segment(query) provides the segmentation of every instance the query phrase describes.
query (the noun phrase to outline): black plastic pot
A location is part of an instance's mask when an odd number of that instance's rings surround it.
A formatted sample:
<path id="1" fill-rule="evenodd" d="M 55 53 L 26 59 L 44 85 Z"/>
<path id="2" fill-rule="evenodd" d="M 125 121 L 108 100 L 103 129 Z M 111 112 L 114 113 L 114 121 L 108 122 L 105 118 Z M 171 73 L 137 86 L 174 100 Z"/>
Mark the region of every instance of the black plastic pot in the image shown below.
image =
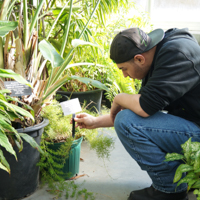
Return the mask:
<path id="1" fill-rule="evenodd" d="M 14 156 L 10 154 L 6 151 L 2 149 L 5 157 L 10 165 L 11 170 L 11 174 L 10 175 L 6 172 L 4 170 L 0 170 L 0 200 L 12 200 L 21 199 L 31 194 L 37 189 L 39 182 L 39 169 L 40 168 L 35 165 L 39 162 L 40 157 L 40 153 L 26 142 L 23 139 L 23 150 L 19 153 L 18 154 L 18 150 L 15 146 L 14 148 L 15 150 L 17 155 L 18 161 L 14 158 Z M 28 127 L 24 129 L 18 129 L 16 130 L 20 133 L 26 133 L 35 139 L 38 144 L 40 143 L 42 134 L 45 126 L 47 126 L 49 122 L 46 118 L 40 124 L 30 127 Z"/>
<path id="2" fill-rule="evenodd" d="M 97 113 L 101 111 L 102 92 L 102 90 L 98 89 L 97 90 L 93 90 L 84 92 L 73 92 L 57 91 L 57 94 L 59 94 L 63 97 L 59 99 L 56 99 L 60 102 L 66 101 L 70 99 L 78 98 L 81 104 L 81 106 L 85 103 L 83 102 L 87 103 L 85 105 L 87 106 L 87 110 L 90 110 L 92 112 L 97 112 Z"/>

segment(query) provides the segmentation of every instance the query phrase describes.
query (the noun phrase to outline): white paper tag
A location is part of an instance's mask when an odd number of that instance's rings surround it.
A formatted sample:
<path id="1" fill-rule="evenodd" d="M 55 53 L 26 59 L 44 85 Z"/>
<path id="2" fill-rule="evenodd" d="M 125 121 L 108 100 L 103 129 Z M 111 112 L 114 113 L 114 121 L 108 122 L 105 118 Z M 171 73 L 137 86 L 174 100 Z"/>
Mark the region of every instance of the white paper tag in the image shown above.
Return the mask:
<path id="1" fill-rule="evenodd" d="M 70 114 L 74 114 L 74 113 L 82 111 L 80 103 L 78 98 L 76 98 L 74 99 L 68 100 L 60 103 L 61 106 L 65 116 Z"/>

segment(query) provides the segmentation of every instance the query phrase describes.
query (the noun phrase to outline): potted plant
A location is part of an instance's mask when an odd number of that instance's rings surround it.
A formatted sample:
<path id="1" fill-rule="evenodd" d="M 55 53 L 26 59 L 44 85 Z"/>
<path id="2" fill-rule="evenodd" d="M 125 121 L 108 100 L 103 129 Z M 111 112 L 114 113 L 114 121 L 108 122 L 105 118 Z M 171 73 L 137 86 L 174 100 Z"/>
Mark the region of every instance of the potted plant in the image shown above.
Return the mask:
<path id="1" fill-rule="evenodd" d="M 169 162 L 170 161 L 180 160 L 184 162 L 183 163 L 179 165 L 179 166 L 176 171 L 173 182 L 178 184 L 176 185 L 178 186 L 182 183 L 187 183 L 188 185 L 187 191 L 188 190 L 189 192 L 190 189 L 194 190 L 193 192 L 196 196 L 197 194 L 197 200 L 199 200 L 200 198 L 200 142 L 192 142 L 192 138 L 189 138 L 185 143 L 181 145 L 183 152 L 183 154 L 173 153 L 168 153 L 166 156 L 166 157 L 165 161 Z M 183 179 L 182 177 L 183 173 L 184 175 L 186 172 L 186 175 Z"/>
<path id="2" fill-rule="evenodd" d="M 1 168 L 0 173 L 1 178 L 0 195 L 1 199 L 18 199 L 23 197 L 31 193 L 36 190 L 38 184 L 39 172 L 39 168 L 35 166 L 39 160 L 40 153 L 44 153 L 43 152 L 39 145 L 41 136 L 42 130 L 35 131 L 38 127 L 38 125 L 25 130 L 23 129 L 15 129 L 15 125 L 19 123 L 23 123 L 26 121 L 33 121 L 35 120 L 31 112 L 33 111 L 31 107 L 25 104 L 16 98 L 9 96 L 10 91 L 6 89 L 0 91 L 0 114 L 1 118 L 0 123 L 0 140 L 1 148 L 0 153 L 1 157 L 0 168 Z M 30 85 L 25 79 L 19 75 L 9 70 L 0 69 L 0 77 L 5 78 L 5 77 L 14 79 L 20 82 L 20 83 Z M 48 122 L 44 121 L 40 126 L 44 127 Z M 15 105 L 17 102 L 20 106 Z M 25 106 L 26 110 L 23 108 Z M 28 165 L 25 164 L 26 161 Z"/>
<path id="3" fill-rule="evenodd" d="M 114 147 L 114 143 L 113 138 L 100 134 L 95 130 L 81 129 L 77 128 L 75 133 L 75 137 L 72 136 L 72 126 L 70 123 L 71 115 L 64 116 L 61 106 L 58 101 L 54 101 L 51 105 L 44 107 L 41 112 L 42 116 L 49 119 L 49 125 L 46 126 L 42 138 L 41 147 L 46 154 L 43 154 L 39 163 L 40 168 L 43 182 L 48 184 L 51 189 L 51 193 L 53 190 L 54 192 L 58 191 L 58 187 L 61 188 L 60 184 L 61 185 L 65 184 L 64 181 L 71 178 L 79 173 L 80 152 L 81 148 L 81 143 L 83 139 L 87 141 L 91 148 L 96 150 L 98 157 L 103 158 L 108 158 L 113 147 Z M 67 188 L 63 188 L 60 192 Z"/>

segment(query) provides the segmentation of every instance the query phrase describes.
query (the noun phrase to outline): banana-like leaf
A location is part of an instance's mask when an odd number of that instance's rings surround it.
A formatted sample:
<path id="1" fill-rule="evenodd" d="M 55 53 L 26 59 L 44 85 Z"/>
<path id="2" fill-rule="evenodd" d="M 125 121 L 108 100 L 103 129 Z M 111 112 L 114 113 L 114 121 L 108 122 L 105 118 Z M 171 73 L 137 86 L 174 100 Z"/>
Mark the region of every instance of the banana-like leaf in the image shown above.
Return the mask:
<path id="1" fill-rule="evenodd" d="M 11 31 L 15 30 L 18 25 L 18 22 L 12 21 L 0 21 L 0 37 L 4 37 L 5 36 Z"/>
<path id="2" fill-rule="evenodd" d="M 38 150 L 40 153 L 44 154 L 43 150 L 41 148 L 34 139 L 34 138 L 30 136 L 27 134 L 23 133 L 19 133 L 19 134 L 21 137 L 22 138 L 27 142 L 34 148 Z"/>
<path id="3" fill-rule="evenodd" d="M 10 174 L 10 166 L 3 154 L 2 150 L 0 150 L 0 168 L 6 171 Z"/>
<path id="4" fill-rule="evenodd" d="M 57 67 L 61 66 L 61 65 L 64 61 L 62 57 L 60 56 L 56 50 L 48 41 L 44 40 L 42 40 L 39 44 L 39 48 L 42 54 L 45 58 L 51 62 L 52 66 L 53 67 Z"/>
<path id="5" fill-rule="evenodd" d="M 72 39 L 72 46 L 75 48 L 80 45 L 88 45 L 93 46 L 97 46 L 99 45 L 89 42 L 78 39 L 74 39 L 73 41 Z"/>
<path id="6" fill-rule="evenodd" d="M 8 152 L 15 156 L 16 160 L 17 160 L 16 152 L 14 150 L 9 140 L 8 139 L 8 138 L 5 133 L 1 130 L 0 131 L 0 145 L 5 148 Z"/>
<path id="7" fill-rule="evenodd" d="M 108 88 L 103 84 L 99 81 L 91 79 L 86 77 L 72 76 L 68 78 L 71 79 L 75 79 L 80 81 L 88 85 L 89 84 L 90 84 L 95 87 L 103 90 L 108 90 Z"/>
<path id="8" fill-rule="evenodd" d="M 22 77 L 21 75 L 17 74 L 11 70 L 9 69 L 0 69 L 0 77 L 9 78 L 10 78 L 14 79 L 20 83 L 25 84 L 32 88 L 33 88 L 31 84 Z"/>

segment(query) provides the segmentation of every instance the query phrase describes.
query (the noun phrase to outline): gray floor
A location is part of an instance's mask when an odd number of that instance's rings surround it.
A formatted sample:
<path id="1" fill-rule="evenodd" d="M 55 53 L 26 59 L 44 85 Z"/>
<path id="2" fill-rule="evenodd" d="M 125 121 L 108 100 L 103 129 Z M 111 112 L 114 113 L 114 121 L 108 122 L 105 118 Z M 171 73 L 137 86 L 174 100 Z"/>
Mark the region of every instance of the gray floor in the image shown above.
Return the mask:
<path id="1" fill-rule="evenodd" d="M 142 171 L 134 160 L 127 153 L 117 137 L 114 131 L 105 129 L 104 130 L 115 138 L 115 148 L 111 153 L 110 160 L 104 160 L 97 158 L 96 153 L 90 149 L 85 141 L 82 142 L 81 149 L 81 157 L 84 161 L 80 163 L 80 170 L 79 175 L 87 174 L 85 176 L 78 178 L 75 182 L 83 188 L 86 188 L 88 192 L 92 192 L 96 198 L 96 200 L 126 200 L 128 196 L 131 191 L 141 189 L 147 187 L 151 185 L 151 181 L 146 172 Z M 23 200 L 48 200 L 55 199 L 55 196 L 48 193 L 46 187 L 39 188 L 35 193 L 28 197 Z M 189 200 L 197 200 L 192 193 L 189 193 Z M 84 199 L 80 195 L 77 199 Z M 58 200 L 63 200 L 66 198 L 62 197 Z M 69 200 L 75 199 L 77 198 L 69 198 Z"/>

